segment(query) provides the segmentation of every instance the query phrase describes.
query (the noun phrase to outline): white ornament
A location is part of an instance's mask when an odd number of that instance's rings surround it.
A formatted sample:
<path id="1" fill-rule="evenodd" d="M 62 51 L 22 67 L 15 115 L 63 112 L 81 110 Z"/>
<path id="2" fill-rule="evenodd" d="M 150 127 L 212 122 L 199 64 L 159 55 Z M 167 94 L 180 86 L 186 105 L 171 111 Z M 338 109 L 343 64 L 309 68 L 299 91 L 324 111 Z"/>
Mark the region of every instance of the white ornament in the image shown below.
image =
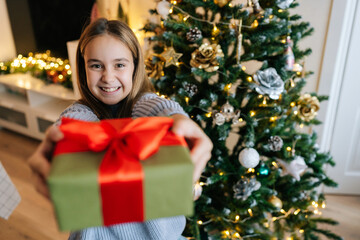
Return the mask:
<path id="1" fill-rule="evenodd" d="M 168 2 L 164 0 L 158 3 L 156 8 L 158 13 L 162 16 L 162 18 L 166 19 L 168 17 L 170 9 L 171 4 Z"/>
<path id="2" fill-rule="evenodd" d="M 298 181 L 300 180 L 300 176 L 308 167 L 305 162 L 303 157 L 299 156 L 295 156 L 295 159 L 290 162 L 286 162 L 280 159 L 277 159 L 278 163 L 279 162 L 283 169 L 283 171 L 282 175 L 284 175 L 288 174 L 292 176 Z"/>
<path id="3" fill-rule="evenodd" d="M 199 183 L 198 181 L 194 186 L 193 189 L 193 200 L 196 201 L 201 196 L 202 192 L 202 187 Z"/>
<path id="4" fill-rule="evenodd" d="M 246 148 L 242 150 L 239 155 L 239 160 L 242 166 L 243 166 L 246 168 L 254 168 L 258 165 L 260 160 L 260 156 L 258 152 L 253 148 Z"/>
<path id="5" fill-rule="evenodd" d="M 292 70 L 295 72 L 300 72 L 304 69 L 303 68 L 300 64 L 296 63 L 295 63 Z"/>
<path id="6" fill-rule="evenodd" d="M 216 114 L 215 112 L 215 124 L 219 126 L 220 126 L 224 124 L 226 119 L 225 120 L 225 116 L 221 113 L 217 112 Z"/>

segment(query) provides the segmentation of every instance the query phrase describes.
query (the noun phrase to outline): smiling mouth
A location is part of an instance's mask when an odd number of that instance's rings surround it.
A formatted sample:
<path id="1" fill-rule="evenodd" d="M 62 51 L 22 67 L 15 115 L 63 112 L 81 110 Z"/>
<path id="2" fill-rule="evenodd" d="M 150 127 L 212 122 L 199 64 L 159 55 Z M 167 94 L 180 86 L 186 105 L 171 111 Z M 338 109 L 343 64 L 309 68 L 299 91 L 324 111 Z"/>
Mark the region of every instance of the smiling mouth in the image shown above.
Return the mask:
<path id="1" fill-rule="evenodd" d="M 100 87 L 100 89 L 106 92 L 114 92 L 120 89 L 122 87 L 109 87 L 111 88 L 107 87 Z"/>

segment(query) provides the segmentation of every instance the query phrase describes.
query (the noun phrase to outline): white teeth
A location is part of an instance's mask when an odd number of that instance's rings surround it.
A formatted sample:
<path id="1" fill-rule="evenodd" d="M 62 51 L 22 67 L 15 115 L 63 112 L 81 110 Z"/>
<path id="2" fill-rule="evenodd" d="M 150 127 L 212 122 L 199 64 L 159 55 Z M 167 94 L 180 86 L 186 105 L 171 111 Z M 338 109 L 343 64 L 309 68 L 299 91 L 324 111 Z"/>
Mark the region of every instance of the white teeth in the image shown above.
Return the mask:
<path id="1" fill-rule="evenodd" d="M 121 87 L 115 87 L 109 88 L 101 87 L 102 90 L 106 92 L 113 92 L 119 89 Z"/>

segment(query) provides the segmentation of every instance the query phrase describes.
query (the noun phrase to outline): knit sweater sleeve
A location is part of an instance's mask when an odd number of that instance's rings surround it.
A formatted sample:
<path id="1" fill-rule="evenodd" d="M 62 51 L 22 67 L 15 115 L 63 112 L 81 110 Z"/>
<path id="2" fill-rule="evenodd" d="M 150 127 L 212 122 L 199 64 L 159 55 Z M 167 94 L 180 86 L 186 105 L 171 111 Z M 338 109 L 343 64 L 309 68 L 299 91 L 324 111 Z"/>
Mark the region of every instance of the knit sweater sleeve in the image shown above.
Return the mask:
<path id="1" fill-rule="evenodd" d="M 80 120 L 87 121 L 99 121 L 98 117 L 96 116 L 90 108 L 85 105 L 75 102 L 67 108 L 61 113 L 59 117 L 55 123 L 56 126 L 59 126 L 61 123 L 61 119 L 64 117 Z"/>
<path id="2" fill-rule="evenodd" d="M 166 99 L 160 97 L 154 93 L 146 93 L 137 101 L 133 108 L 132 115 L 133 118 L 152 116 L 170 116 L 174 114 L 182 114 L 187 116 L 187 115 L 183 109 L 180 105 L 180 104 L 174 101 Z"/>

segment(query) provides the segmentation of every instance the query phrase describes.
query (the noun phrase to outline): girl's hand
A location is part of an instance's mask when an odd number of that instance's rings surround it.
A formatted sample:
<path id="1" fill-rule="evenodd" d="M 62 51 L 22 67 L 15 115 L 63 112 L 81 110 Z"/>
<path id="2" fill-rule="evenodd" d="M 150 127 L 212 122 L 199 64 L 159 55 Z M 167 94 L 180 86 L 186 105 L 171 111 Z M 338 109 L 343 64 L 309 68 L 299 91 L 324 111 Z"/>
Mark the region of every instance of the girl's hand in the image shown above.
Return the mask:
<path id="1" fill-rule="evenodd" d="M 181 114 L 175 114 L 171 116 L 174 120 L 174 123 L 172 129 L 173 132 L 178 135 L 184 136 L 190 148 L 190 152 L 192 160 L 194 165 L 193 182 L 195 183 L 199 179 L 201 174 L 207 163 L 211 157 L 211 152 L 213 145 L 210 139 L 203 131 L 194 121 L 187 117 Z"/>
<path id="2" fill-rule="evenodd" d="M 40 193 L 49 198 L 49 193 L 48 188 L 46 182 L 46 178 L 48 177 L 50 170 L 50 162 L 51 158 L 55 145 L 55 143 L 63 138 L 63 135 L 59 128 L 55 126 L 51 126 L 46 131 L 44 140 L 40 144 L 35 151 L 29 158 L 28 161 L 29 165 L 33 172 L 35 185 L 36 188 Z"/>

